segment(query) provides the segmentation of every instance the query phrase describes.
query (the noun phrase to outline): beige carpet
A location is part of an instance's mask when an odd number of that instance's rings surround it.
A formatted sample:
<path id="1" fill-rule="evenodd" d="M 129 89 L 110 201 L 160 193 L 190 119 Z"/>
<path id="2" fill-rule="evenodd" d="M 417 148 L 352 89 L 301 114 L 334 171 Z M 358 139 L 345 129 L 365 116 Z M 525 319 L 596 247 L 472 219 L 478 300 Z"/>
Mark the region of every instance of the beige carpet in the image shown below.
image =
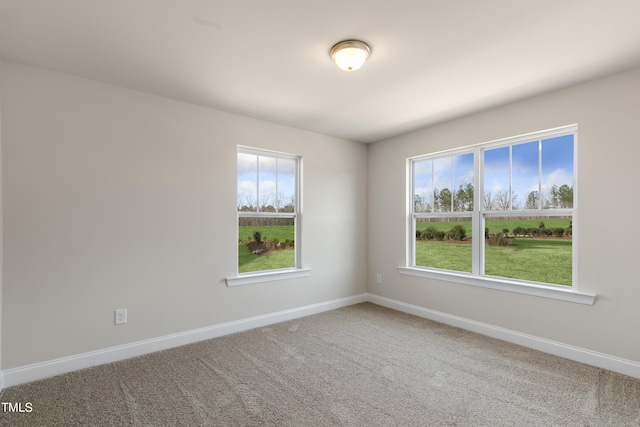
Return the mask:
<path id="1" fill-rule="evenodd" d="M 8 426 L 134 425 L 139 426 L 561 426 L 640 426 L 640 380 L 563 359 L 370 304 L 365 303 L 296 320 L 6 389 L 0 395 L 1 402 L 32 402 L 33 412 L 18 414 L 0 413 L 0 424 Z"/>

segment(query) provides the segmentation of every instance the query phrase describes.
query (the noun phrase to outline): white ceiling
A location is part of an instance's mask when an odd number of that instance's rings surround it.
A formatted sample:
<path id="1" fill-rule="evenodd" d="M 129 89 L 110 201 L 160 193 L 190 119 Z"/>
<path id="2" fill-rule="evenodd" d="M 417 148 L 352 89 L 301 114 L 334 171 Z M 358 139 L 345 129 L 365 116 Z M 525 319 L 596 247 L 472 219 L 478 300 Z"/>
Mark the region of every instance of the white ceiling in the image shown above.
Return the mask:
<path id="1" fill-rule="evenodd" d="M 640 0 L 319 0 L 11 0 L 0 0 L 0 53 L 2 57 L 129 88 L 361 142 L 376 141 L 445 120 L 640 65 Z M 330 60 L 329 49 L 334 43 L 347 38 L 359 38 L 372 45 L 372 54 L 362 69 L 350 73 L 339 70 Z"/>

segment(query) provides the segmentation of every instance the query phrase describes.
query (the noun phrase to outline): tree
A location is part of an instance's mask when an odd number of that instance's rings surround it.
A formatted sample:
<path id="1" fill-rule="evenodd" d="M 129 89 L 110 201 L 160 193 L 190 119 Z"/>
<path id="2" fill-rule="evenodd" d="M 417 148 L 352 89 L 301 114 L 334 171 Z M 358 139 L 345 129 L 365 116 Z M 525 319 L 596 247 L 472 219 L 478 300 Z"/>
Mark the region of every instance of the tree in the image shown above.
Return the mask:
<path id="1" fill-rule="evenodd" d="M 490 191 L 486 191 L 484 197 L 484 209 L 487 210 L 492 210 L 496 207 L 494 202 L 492 193 Z"/>
<path id="2" fill-rule="evenodd" d="M 495 203 L 495 208 L 499 210 L 508 210 L 510 207 L 510 200 L 509 196 L 507 192 L 503 190 L 496 192 Z"/>
<path id="3" fill-rule="evenodd" d="M 432 209 L 431 208 L 429 201 L 428 201 L 426 196 L 421 196 L 417 194 L 415 195 L 414 196 L 414 212 L 428 212 Z"/>
<path id="4" fill-rule="evenodd" d="M 538 209 L 539 207 L 539 192 L 537 191 L 532 191 L 528 194 L 527 199 L 525 205 L 525 209 Z"/>
<path id="5" fill-rule="evenodd" d="M 560 208 L 573 208 L 573 202 L 574 194 L 573 187 L 569 187 L 568 185 L 564 184 L 558 189 L 558 195 Z"/>
<path id="6" fill-rule="evenodd" d="M 439 191 L 437 190 L 434 191 L 437 192 L 437 198 L 439 202 L 439 207 L 442 212 L 450 212 L 452 209 L 452 192 L 447 188 L 445 188 Z"/>
<path id="7" fill-rule="evenodd" d="M 465 189 L 467 204 L 467 210 L 471 212 L 474 208 L 474 188 L 472 184 L 468 183 Z"/>
<path id="8" fill-rule="evenodd" d="M 260 210 L 260 211 L 265 212 L 275 212 L 275 208 L 272 203 L 272 199 L 274 198 L 272 194 L 266 193 L 268 194 L 262 194 L 261 193 L 259 202 Z"/>
<path id="9" fill-rule="evenodd" d="M 500 210 L 519 209 L 519 205 L 517 195 L 511 193 L 511 196 L 506 190 L 502 190 L 497 192 L 494 200 L 494 209 Z"/>
<path id="10" fill-rule="evenodd" d="M 468 183 L 466 186 L 460 185 L 458 190 L 456 191 L 454 201 L 454 211 L 469 211 L 473 210 L 473 201 L 474 189 L 472 184 Z"/>
<path id="11" fill-rule="evenodd" d="M 256 211 L 256 205 L 257 207 L 255 196 L 251 194 L 245 194 L 241 197 L 238 197 L 238 203 L 239 211 Z"/>
<path id="12" fill-rule="evenodd" d="M 564 184 L 559 187 L 557 185 L 553 185 L 550 190 L 549 195 L 549 200 L 545 204 L 553 208 L 573 208 L 573 187 L 570 187 L 566 184 Z"/>

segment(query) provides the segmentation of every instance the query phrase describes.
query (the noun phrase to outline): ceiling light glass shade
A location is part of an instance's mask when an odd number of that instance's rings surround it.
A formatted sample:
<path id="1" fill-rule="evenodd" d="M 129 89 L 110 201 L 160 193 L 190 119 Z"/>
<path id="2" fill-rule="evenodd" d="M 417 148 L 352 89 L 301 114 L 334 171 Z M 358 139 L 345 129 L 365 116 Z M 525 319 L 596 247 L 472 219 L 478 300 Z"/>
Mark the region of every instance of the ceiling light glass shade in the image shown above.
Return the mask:
<path id="1" fill-rule="evenodd" d="M 353 40 L 347 40 L 338 43 L 331 48 L 331 57 L 339 68 L 346 71 L 354 71 L 362 67 L 369 55 L 371 50 L 368 44 L 361 41 Z"/>

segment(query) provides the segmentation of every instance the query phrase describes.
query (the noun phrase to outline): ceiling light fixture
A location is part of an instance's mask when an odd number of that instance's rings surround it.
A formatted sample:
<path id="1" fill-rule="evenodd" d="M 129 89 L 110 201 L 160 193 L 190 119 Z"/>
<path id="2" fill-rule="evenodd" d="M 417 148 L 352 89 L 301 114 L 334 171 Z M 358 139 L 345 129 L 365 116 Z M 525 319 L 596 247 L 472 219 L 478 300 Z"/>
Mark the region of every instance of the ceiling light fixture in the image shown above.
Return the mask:
<path id="1" fill-rule="evenodd" d="M 367 43 L 357 40 L 346 40 L 338 43 L 333 46 L 330 51 L 331 57 L 339 68 L 345 71 L 354 71 L 360 68 L 364 63 L 368 57 L 371 51 L 370 47 Z"/>

